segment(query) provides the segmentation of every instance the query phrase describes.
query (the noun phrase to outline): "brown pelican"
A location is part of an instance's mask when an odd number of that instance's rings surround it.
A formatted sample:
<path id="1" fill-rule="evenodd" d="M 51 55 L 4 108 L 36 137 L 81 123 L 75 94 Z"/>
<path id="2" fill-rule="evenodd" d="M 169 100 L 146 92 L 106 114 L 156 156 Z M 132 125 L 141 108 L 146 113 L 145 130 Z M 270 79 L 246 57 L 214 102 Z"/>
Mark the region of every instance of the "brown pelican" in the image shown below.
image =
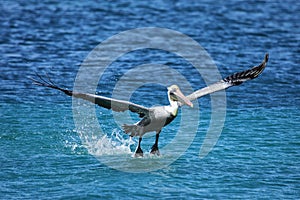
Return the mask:
<path id="1" fill-rule="evenodd" d="M 34 84 L 62 91 L 67 95 L 86 100 L 105 108 L 118 112 L 123 112 L 127 110 L 138 114 L 141 119 L 140 121 L 132 125 L 124 124 L 122 127 L 126 134 L 128 134 L 132 137 L 139 137 L 138 145 L 135 151 L 135 156 L 138 157 L 143 156 L 143 152 L 141 148 L 141 144 L 142 138 L 145 133 L 155 131 L 156 133 L 156 137 L 155 142 L 151 149 L 150 153 L 153 154 L 159 155 L 158 143 L 159 135 L 163 127 L 167 125 L 174 120 L 177 115 L 178 108 L 184 105 L 187 105 L 193 107 L 192 101 L 203 96 L 217 91 L 226 89 L 232 86 L 240 85 L 244 82 L 255 78 L 262 73 L 268 61 L 268 54 L 266 54 L 262 63 L 244 71 L 233 74 L 213 84 L 196 91 L 185 97 L 177 85 L 168 86 L 168 97 L 170 105 L 153 107 L 149 108 L 130 102 L 87 93 L 82 93 L 61 88 L 54 84 L 50 79 L 46 80 L 44 78 L 37 74 L 39 80 L 30 78 Z"/>

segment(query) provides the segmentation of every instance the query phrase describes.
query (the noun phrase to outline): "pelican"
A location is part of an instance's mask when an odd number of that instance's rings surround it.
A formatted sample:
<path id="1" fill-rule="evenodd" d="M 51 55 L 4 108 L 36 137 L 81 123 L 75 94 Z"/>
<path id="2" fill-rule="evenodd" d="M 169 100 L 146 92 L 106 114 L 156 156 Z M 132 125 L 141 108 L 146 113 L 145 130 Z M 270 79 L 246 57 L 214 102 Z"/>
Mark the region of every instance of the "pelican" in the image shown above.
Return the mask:
<path id="1" fill-rule="evenodd" d="M 107 109 L 111 109 L 116 112 L 123 112 L 128 110 L 138 114 L 141 120 L 136 123 L 131 125 L 125 124 L 122 127 L 125 133 L 133 137 L 139 137 L 138 145 L 135 151 L 135 157 L 143 157 L 143 151 L 141 147 L 141 143 L 143 135 L 148 132 L 156 132 L 155 142 L 151 149 L 150 154 L 160 155 L 158 144 L 159 136 L 162 128 L 172 122 L 176 118 L 179 108 L 184 105 L 193 107 L 192 101 L 206 95 L 217 91 L 224 90 L 232 86 L 236 86 L 253 79 L 259 76 L 265 68 L 268 61 L 269 55 L 266 53 L 263 61 L 258 65 L 246 70 L 231 75 L 213 84 L 198 90 L 187 96 L 185 96 L 177 85 L 173 85 L 167 88 L 168 90 L 167 94 L 170 105 L 152 107 L 148 108 L 128 101 L 119 100 L 93 94 L 85 93 L 64 89 L 55 85 L 48 77 L 48 81 L 38 74 L 36 79 L 31 78 L 34 84 L 50 88 L 61 91 L 67 95 L 70 96 L 83 99 L 98 105 Z"/>

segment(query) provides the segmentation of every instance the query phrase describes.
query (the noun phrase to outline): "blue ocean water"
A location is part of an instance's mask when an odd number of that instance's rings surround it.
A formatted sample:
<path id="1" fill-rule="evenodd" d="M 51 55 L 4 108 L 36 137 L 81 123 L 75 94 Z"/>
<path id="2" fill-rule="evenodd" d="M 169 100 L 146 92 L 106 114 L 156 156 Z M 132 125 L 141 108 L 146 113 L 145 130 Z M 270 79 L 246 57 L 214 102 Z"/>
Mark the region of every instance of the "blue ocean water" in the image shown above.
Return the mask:
<path id="1" fill-rule="evenodd" d="M 150 3 L 135 1 L 62 1 L 35 1 L 0 1 L 0 86 L 1 90 L 0 103 L 0 199 L 51 199 L 55 198 L 70 199 L 112 199 L 123 198 L 134 199 L 138 198 L 149 199 L 165 198 L 192 199 L 254 199 L 259 198 L 300 199 L 300 112 L 300 71 L 299 67 L 300 59 L 300 1 L 176 1 L 154 1 Z M 28 77 L 34 76 L 35 72 L 43 74 L 48 73 L 52 80 L 62 86 L 71 89 L 80 66 L 91 50 L 104 40 L 120 32 L 141 27 L 160 27 L 175 30 L 187 35 L 197 41 L 211 56 L 223 77 L 260 63 L 265 53 L 269 51 L 270 57 L 268 66 L 260 77 L 248 83 L 226 90 L 226 121 L 221 135 L 213 150 L 203 159 L 199 159 L 199 149 L 203 142 L 210 120 L 210 97 L 205 97 L 199 100 L 201 118 L 196 136 L 191 145 L 181 157 L 171 164 L 155 171 L 140 173 L 130 173 L 114 169 L 104 164 L 106 159 L 110 159 L 108 155 L 100 155 L 100 162 L 82 143 L 73 121 L 72 99 L 58 92 L 32 85 Z M 194 88 L 200 88 L 205 86 L 204 82 L 188 70 L 192 67 L 183 60 L 160 51 L 144 50 L 117 60 L 98 86 L 100 94 L 110 96 L 115 83 L 122 75 L 121 71 L 135 65 L 153 62 L 169 65 L 185 74 L 191 81 Z M 122 145 L 129 140 L 111 118 L 112 112 L 97 107 L 97 116 L 99 121 L 106 121 L 101 127 L 115 146 L 105 149 L 120 147 L 120 151 L 129 151 L 128 155 L 114 157 L 114 163 L 134 162 L 138 165 L 140 160 L 131 157 L 130 153 L 134 151 L 136 139 L 130 149 L 121 149 Z M 165 88 L 155 85 L 140 87 L 132 96 L 132 101 L 147 106 L 155 104 L 166 104 Z M 179 118 L 162 131 L 160 142 L 161 146 L 168 144 L 178 129 Z M 155 162 L 165 162 L 169 157 L 163 155 L 159 158 L 145 158 L 142 164 L 151 165 Z M 142 144 L 145 151 L 151 147 L 154 137 L 148 137 Z M 157 92 L 149 95 L 153 86 Z"/>

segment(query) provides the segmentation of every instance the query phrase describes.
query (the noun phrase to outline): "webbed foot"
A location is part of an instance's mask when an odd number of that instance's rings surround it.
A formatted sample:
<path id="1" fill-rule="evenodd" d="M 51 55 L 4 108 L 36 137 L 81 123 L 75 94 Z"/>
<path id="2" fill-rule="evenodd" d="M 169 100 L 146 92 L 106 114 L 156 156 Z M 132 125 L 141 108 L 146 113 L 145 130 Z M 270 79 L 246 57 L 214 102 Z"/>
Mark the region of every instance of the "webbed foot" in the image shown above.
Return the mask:
<path id="1" fill-rule="evenodd" d="M 139 147 L 138 147 L 135 152 L 134 157 L 143 157 L 143 152 L 141 148 Z"/>
<path id="2" fill-rule="evenodd" d="M 160 152 L 157 145 L 154 144 L 151 149 L 150 154 L 160 156 Z"/>

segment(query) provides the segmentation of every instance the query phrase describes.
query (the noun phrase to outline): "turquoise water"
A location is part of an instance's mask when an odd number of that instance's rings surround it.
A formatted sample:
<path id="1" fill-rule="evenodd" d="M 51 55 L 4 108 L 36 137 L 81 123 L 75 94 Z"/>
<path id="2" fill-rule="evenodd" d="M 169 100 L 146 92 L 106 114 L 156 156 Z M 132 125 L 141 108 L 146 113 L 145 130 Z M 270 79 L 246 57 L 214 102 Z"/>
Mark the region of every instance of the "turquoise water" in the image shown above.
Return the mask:
<path id="1" fill-rule="evenodd" d="M 300 95 L 300 54 L 299 50 L 300 30 L 300 3 L 296 1 L 216 1 L 193 1 L 185 2 L 157 1 L 150 3 L 132 1 L 104 2 L 8 1 L 0 1 L 0 70 L 0 120 L 0 199 L 54 199 L 115 199 L 120 198 L 137 199 L 171 198 L 186 199 L 227 199 L 231 198 L 248 199 L 265 198 L 288 199 L 298 199 L 300 195 L 300 125 L 299 121 Z M 110 153 L 114 150 L 115 156 L 99 152 L 99 161 L 81 141 L 73 120 L 72 99 L 56 91 L 34 86 L 28 78 L 38 72 L 42 74 L 49 73 L 53 81 L 64 87 L 72 88 L 79 67 L 90 51 L 102 41 L 120 32 L 134 28 L 150 26 L 168 28 L 187 35 L 200 43 L 214 60 L 223 77 L 257 64 L 262 60 L 265 53 L 269 52 L 270 58 L 267 68 L 259 78 L 238 87 L 231 88 L 226 91 L 227 103 L 225 124 L 220 137 L 213 150 L 203 159 L 199 159 L 199 149 L 203 142 L 210 120 L 210 97 L 205 97 L 199 100 L 200 110 L 200 121 L 196 136 L 187 151 L 173 163 L 155 171 L 139 173 L 130 173 L 111 168 L 105 162 L 123 165 L 127 163 L 150 166 L 156 163 L 165 163 L 173 154 L 169 152 L 162 152 L 162 157 L 137 159 L 131 157 L 137 140 L 130 141 L 113 120 L 111 111 L 100 108 L 96 108 L 98 120 L 102 122 L 102 128 L 114 145 L 105 149 Z M 98 90 L 101 95 L 110 96 L 116 82 L 122 75 L 124 69 L 141 64 L 153 62 L 169 65 L 184 74 L 191 82 L 194 89 L 206 86 L 202 79 L 194 76 L 193 68 L 182 59 L 160 51 L 145 50 L 129 54 L 112 64 L 111 69 L 99 83 Z M 155 85 L 149 85 L 140 88 L 133 94 L 132 101 L 147 106 L 167 103 L 165 88 Z M 160 146 L 167 145 L 174 136 L 180 122 L 180 116 L 161 132 Z M 149 150 L 155 137 L 144 138 L 143 145 L 144 151 Z M 154 94 L 142 99 L 153 87 L 158 91 Z"/>

